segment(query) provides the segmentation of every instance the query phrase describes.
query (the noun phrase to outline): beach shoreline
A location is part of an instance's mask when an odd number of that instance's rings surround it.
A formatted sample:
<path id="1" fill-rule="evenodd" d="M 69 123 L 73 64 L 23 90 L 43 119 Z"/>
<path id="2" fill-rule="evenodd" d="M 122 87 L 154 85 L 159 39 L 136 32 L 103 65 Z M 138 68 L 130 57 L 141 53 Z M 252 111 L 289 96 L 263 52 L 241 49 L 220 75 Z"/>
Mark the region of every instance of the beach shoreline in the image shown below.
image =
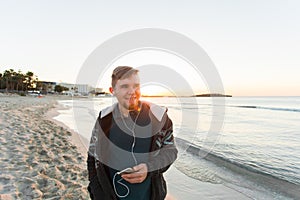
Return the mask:
<path id="1" fill-rule="evenodd" d="M 55 119 L 56 116 L 60 115 L 59 110 L 62 110 L 69 109 L 64 107 L 61 104 L 57 103 L 56 103 L 53 108 L 52 108 L 44 115 L 45 119 L 46 119 L 53 122 L 59 126 L 60 126 L 67 130 L 72 134 L 69 136 L 68 137 L 71 143 L 77 147 L 77 149 L 86 160 L 87 157 L 87 147 L 88 143 L 87 139 L 82 136 L 74 130 L 72 129 L 64 123 L 60 121 Z"/>
<path id="2" fill-rule="evenodd" d="M 222 199 L 226 200 L 237 199 L 245 200 L 252 199 L 241 193 L 222 184 L 214 184 L 206 182 L 202 182 L 189 177 L 178 170 L 173 166 L 165 173 L 166 182 L 167 180 L 168 194 L 165 200 L 178 200 L 182 199 L 197 200 L 199 199 L 199 195 L 204 199 Z M 82 148 L 83 144 L 77 141 L 73 144 L 78 145 L 78 149 L 83 149 L 82 154 L 86 153 L 86 149 Z M 71 130 L 73 136 L 77 137 L 75 138 L 81 137 L 82 140 L 86 140 L 85 138 L 75 131 Z M 64 109 L 64 107 L 58 104 L 56 108 L 52 111 L 58 113 L 57 110 Z M 71 129 L 67 125 L 57 120 L 53 121 L 61 124 L 68 129 Z M 185 185 L 182 187 L 183 183 Z M 56 115 L 52 115 L 53 117 Z"/>
<path id="3" fill-rule="evenodd" d="M 15 97 L 1 97 L 0 131 L 1 157 L 0 167 L 4 169 L 0 174 L 0 199 L 43 199 L 47 198 L 58 199 L 89 199 L 87 188 L 88 182 L 86 166 L 86 158 L 87 154 L 86 149 L 81 143 L 84 138 L 80 138 L 80 135 L 63 123 L 52 118 L 59 115 L 58 110 L 66 109 L 56 101 L 62 98 L 47 96 L 43 98 L 23 97 L 13 96 Z M 166 199 L 171 200 L 187 199 L 191 200 L 200 198 L 207 199 L 251 199 L 242 194 L 221 184 L 213 184 L 196 180 L 187 176 L 172 166 L 165 174 L 169 194 Z"/>

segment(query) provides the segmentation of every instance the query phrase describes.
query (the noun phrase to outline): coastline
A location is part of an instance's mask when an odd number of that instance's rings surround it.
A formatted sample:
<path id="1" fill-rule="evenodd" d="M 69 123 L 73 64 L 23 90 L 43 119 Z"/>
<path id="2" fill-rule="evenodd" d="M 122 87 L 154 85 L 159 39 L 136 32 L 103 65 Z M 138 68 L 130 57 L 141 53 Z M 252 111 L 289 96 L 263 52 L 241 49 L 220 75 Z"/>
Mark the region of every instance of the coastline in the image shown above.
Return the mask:
<path id="1" fill-rule="evenodd" d="M 247 200 L 252 199 L 243 194 L 222 184 L 214 184 L 206 182 L 202 182 L 189 177 L 178 170 L 172 165 L 169 170 L 165 173 L 165 178 L 167 182 L 168 192 L 168 196 L 167 194 L 166 200 L 178 200 L 185 199 L 194 200 L 198 200 L 200 196 L 205 199 L 217 200 L 218 199 L 227 200 L 236 199 Z M 56 122 L 71 131 L 72 135 L 71 140 L 73 136 L 79 138 L 77 137 L 81 135 L 72 130 L 70 128 L 63 123 L 57 120 L 53 120 Z M 54 112 L 58 113 L 57 110 L 64 109 L 64 107 L 58 104 L 53 110 Z M 75 141 L 75 145 L 81 150 L 82 144 Z M 81 152 L 82 154 L 86 154 L 86 150 Z M 52 115 L 53 118 L 57 115 Z M 82 138 L 86 140 L 83 136 Z"/>
<path id="2" fill-rule="evenodd" d="M 85 159 L 86 161 L 87 155 L 87 151 L 86 146 L 87 148 L 88 143 L 87 139 L 82 136 L 74 130 L 72 129 L 62 122 L 53 118 L 57 117 L 56 116 L 60 115 L 59 111 L 57 110 L 60 110 L 69 109 L 62 106 L 62 105 L 57 102 L 56 103 L 53 108 L 50 109 L 44 116 L 47 120 L 51 121 L 59 126 L 63 127 L 65 129 L 71 133 L 70 137 L 69 135 L 68 137 L 70 142 L 77 147 L 77 149 L 79 152 Z"/>
<path id="3" fill-rule="evenodd" d="M 56 101 L 62 98 L 48 96 L 43 98 L 23 97 L 13 96 L 15 97 L 0 97 L 0 106 L 0 137 L 1 159 L 0 166 L 3 170 L 0 174 L 0 199 L 44 199 L 46 198 L 57 199 L 90 199 L 87 191 L 86 150 L 82 144 L 78 134 L 63 123 L 52 118 L 59 114 L 58 110 L 62 109 L 66 109 Z M 188 199 L 190 200 L 202 198 L 207 199 L 250 199 L 242 194 L 221 184 L 213 184 L 196 180 L 186 176 L 173 166 L 164 174 L 167 181 L 168 193 L 166 200 L 173 200 Z"/>
<path id="4" fill-rule="evenodd" d="M 168 191 L 171 195 L 172 198 L 169 200 L 185 200 L 183 199 L 194 200 L 202 199 L 209 200 L 230 200 L 234 199 L 245 200 L 249 200 L 253 199 L 243 194 L 222 184 L 216 184 L 205 182 L 200 181 L 189 177 L 184 174 L 173 166 L 171 166 L 169 170 L 165 173 L 166 182 L 167 180 Z"/>

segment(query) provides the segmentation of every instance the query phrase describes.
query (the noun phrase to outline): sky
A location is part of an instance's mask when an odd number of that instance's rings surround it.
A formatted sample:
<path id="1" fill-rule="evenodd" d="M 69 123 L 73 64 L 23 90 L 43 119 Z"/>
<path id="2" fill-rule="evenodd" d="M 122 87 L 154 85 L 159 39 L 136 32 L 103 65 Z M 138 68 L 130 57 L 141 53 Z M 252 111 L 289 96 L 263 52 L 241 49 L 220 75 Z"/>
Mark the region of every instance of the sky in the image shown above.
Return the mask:
<path id="1" fill-rule="evenodd" d="M 70 0 L 60 1 L 56 0 L 48 1 L 44 0 L 10 1 L 0 0 L 0 72 L 10 68 L 24 72 L 31 71 L 38 75 L 39 80 L 74 83 L 83 64 L 91 53 L 101 44 L 113 37 L 128 31 L 145 28 L 155 28 L 171 30 L 186 36 L 201 46 L 213 62 L 221 78 L 226 93 L 235 96 L 300 96 L 300 11 L 300 1 L 294 0 L 196 0 L 181 1 L 177 0 L 151 1 L 132 0 L 122 1 L 89 1 Z M 196 76 L 189 64 L 182 61 L 176 56 L 165 53 L 144 51 L 130 54 L 113 62 L 107 72 L 108 76 L 102 78 L 97 87 L 109 88 L 109 73 L 115 65 L 135 65 L 159 64 L 167 66 L 181 73 L 193 89 L 194 93 L 204 93 L 208 91 L 205 85 L 205 77 Z M 156 88 L 167 89 L 167 86 L 156 86 Z M 152 88 L 154 94 L 160 90 Z M 176 88 L 180 89 L 180 83 L 176 84 Z"/>

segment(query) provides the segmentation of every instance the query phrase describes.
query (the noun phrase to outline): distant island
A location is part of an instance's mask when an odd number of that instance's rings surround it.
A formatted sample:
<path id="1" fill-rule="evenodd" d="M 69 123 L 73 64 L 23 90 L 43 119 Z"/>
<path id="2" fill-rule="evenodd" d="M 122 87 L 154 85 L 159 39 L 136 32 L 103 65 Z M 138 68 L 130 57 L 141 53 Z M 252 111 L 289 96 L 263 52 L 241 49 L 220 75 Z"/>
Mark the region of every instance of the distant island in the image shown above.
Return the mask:
<path id="1" fill-rule="evenodd" d="M 211 93 L 207 94 L 202 94 L 194 95 L 194 97 L 232 97 L 232 95 L 227 95 L 215 93 Z"/>

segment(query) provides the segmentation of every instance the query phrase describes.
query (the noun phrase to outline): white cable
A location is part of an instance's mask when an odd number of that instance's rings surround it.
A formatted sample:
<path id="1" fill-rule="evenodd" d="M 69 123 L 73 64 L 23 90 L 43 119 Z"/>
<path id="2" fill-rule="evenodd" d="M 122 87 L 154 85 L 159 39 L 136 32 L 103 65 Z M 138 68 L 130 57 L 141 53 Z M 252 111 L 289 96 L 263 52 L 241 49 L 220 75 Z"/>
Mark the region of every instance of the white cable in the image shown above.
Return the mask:
<path id="1" fill-rule="evenodd" d="M 121 182 L 123 179 L 123 178 L 120 179 L 116 182 L 118 183 L 126 188 L 127 192 L 125 195 L 120 195 L 117 190 L 115 184 L 115 179 L 117 174 L 118 176 L 118 172 L 117 171 L 114 175 L 113 180 L 113 187 L 116 195 L 120 198 L 124 198 L 128 196 L 130 192 L 129 187 L 125 184 Z"/>
<path id="2" fill-rule="evenodd" d="M 128 127 L 124 119 L 122 117 L 122 120 L 127 129 L 132 132 L 133 140 L 133 142 L 131 148 L 131 153 L 134 160 L 136 166 L 138 164 L 137 160 L 134 154 L 134 149 L 136 141 L 135 135 L 135 131 L 136 123 L 140 113 L 140 111 L 138 111 L 138 113 L 134 121 L 133 127 L 131 128 Z"/>
<path id="3" fill-rule="evenodd" d="M 137 165 L 137 160 L 134 154 L 134 149 L 136 140 L 135 135 L 134 129 L 132 132 L 133 136 L 133 141 L 131 149 L 131 153 L 133 158 L 135 162 L 135 165 Z"/>
<path id="4" fill-rule="evenodd" d="M 131 153 L 135 163 L 136 166 L 137 164 L 137 160 L 134 154 L 134 149 L 136 141 L 135 134 L 135 128 L 137 120 L 139 116 L 140 112 L 138 110 L 138 115 L 136 117 L 134 121 L 133 127 L 130 129 L 127 125 L 125 121 L 123 119 L 123 122 L 127 129 L 132 132 L 133 140 L 133 142 L 131 148 Z M 124 179 L 122 178 L 117 181 L 117 183 L 118 183 L 126 188 L 127 192 L 125 195 L 120 195 L 117 190 L 116 187 L 115 183 L 115 179 L 118 174 L 118 172 L 116 172 L 113 177 L 113 187 L 116 195 L 120 198 L 124 198 L 128 196 L 130 192 L 130 190 L 128 186 L 124 183 L 120 182 Z"/>

